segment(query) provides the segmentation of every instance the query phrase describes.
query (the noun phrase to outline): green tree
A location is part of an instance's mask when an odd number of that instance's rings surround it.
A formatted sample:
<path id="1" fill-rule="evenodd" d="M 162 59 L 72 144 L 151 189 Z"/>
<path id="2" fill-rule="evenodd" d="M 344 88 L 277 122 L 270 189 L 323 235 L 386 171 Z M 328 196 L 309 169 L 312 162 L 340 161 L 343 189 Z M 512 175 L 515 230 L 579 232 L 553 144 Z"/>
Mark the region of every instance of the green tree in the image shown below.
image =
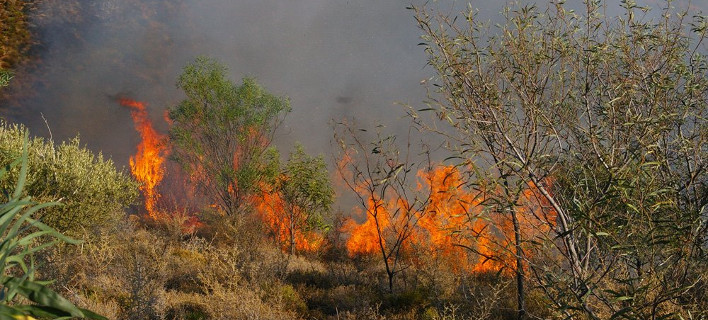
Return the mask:
<path id="1" fill-rule="evenodd" d="M 312 157 L 306 154 L 302 146 L 297 144 L 294 152 L 292 152 L 281 175 L 276 189 L 283 201 L 285 222 L 289 237 L 289 246 L 291 255 L 295 253 L 296 243 L 296 232 L 322 228 L 324 224 L 323 219 L 329 212 L 334 199 L 334 190 L 331 185 L 326 165 L 322 157 Z"/>
<path id="2" fill-rule="evenodd" d="M 488 203 L 512 216 L 517 231 L 518 214 L 535 212 L 521 209 L 517 194 L 520 186 L 535 185 L 544 211 L 558 218 L 547 222 L 552 231 L 544 242 L 535 239 L 533 256 L 521 249 L 526 240 L 516 232 L 518 318 L 525 318 L 525 283 L 531 281 L 551 302 L 561 317 L 648 319 L 672 317 L 695 318 L 705 314 L 708 304 L 706 293 L 708 174 L 708 66 L 702 44 L 708 30 L 704 16 L 689 21 L 686 12 L 675 12 L 670 1 L 658 15 L 632 1 L 623 1 L 621 17 L 605 17 L 603 1 L 588 0 L 582 13 L 571 11 L 560 1 L 544 11 L 529 5 L 505 9 L 505 21 L 495 30 L 479 22 L 473 10 L 464 12 L 459 20 L 423 7 L 415 9 L 431 64 L 438 72 L 430 105 L 454 130 L 440 129 L 461 158 L 478 170 L 470 174 L 479 185 L 498 186 L 505 191 L 491 196 Z M 523 273 L 527 265 L 531 279 Z"/>
<path id="3" fill-rule="evenodd" d="M 29 168 L 23 193 L 42 202 L 62 201 L 63 205 L 46 208 L 40 212 L 42 221 L 62 232 L 75 235 L 84 230 L 111 224 L 123 217 L 125 208 L 133 203 L 138 196 L 136 183 L 124 172 L 118 171 L 112 161 L 104 159 L 101 154 L 95 155 L 89 150 L 81 147 L 78 138 L 56 146 L 53 141 L 40 138 L 31 138 L 27 143 Z M 7 166 L 22 154 L 25 136 L 29 134 L 27 129 L 21 125 L 12 125 L 0 121 L 0 165 Z M 19 173 L 17 168 L 7 173 L 10 179 L 0 182 L 0 187 L 9 190 L 11 181 L 16 180 Z"/>
<path id="4" fill-rule="evenodd" d="M 275 129 L 282 120 L 282 116 L 290 110 L 289 103 L 285 98 L 278 97 L 267 92 L 251 78 L 245 78 L 239 87 L 226 78 L 226 68 L 213 60 L 202 57 L 187 65 L 179 78 L 177 85 L 188 97 L 179 104 L 169 109 L 169 118 L 173 122 L 169 132 L 173 150 L 172 156 L 184 169 L 190 175 L 191 181 L 204 196 L 209 205 L 215 205 L 228 215 L 233 216 L 241 209 L 245 198 L 252 192 L 261 187 L 262 182 L 277 177 L 277 158 L 269 147 Z"/>

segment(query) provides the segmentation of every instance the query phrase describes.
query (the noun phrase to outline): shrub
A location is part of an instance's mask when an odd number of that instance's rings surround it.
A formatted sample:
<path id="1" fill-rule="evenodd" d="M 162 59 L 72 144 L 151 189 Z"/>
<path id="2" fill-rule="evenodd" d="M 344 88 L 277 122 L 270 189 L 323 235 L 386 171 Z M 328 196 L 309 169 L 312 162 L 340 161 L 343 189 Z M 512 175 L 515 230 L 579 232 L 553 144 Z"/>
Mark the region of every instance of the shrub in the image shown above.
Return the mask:
<path id="1" fill-rule="evenodd" d="M 100 153 L 96 155 L 81 146 L 78 138 L 56 146 L 53 141 L 40 138 L 31 138 L 28 143 L 28 170 L 26 185 L 23 193 L 41 201 L 60 201 L 65 205 L 46 208 L 41 211 L 42 221 L 59 231 L 75 236 L 81 229 L 108 225 L 117 221 L 123 214 L 123 210 L 137 199 L 137 184 L 126 173 L 117 170 L 111 159 L 104 159 Z M 13 125 L 0 121 L 0 165 L 7 165 L 21 154 L 24 136 L 28 135 L 28 131 L 23 125 Z M 10 182 L 16 179 L 20 171 L 16 168 L 7 173 L 11 179 L 0 182 L 0 188 L 7 191 L 10 187 Z"/>
<path id="2" fill-rule="evenodd" d="M 90 311 L 78 308 L 68 300 L 45 286 L 46 282 L 35 281 L 34 276 L 35 271 L 33 254 L 38 251 L 62 241 L 72 243 L 78 242 L 65 237 L 50 227 L 38 221 L 31 218 L 33 213 L 43 208 L 59 205 L 56 203 L 36 203 L 31 201 L 31 197 L 23 196 L 23 188 L 25 184 L 28 170 L 27 139 L 25 135 L 21 156 L 0 171 L 0 180 L 6 177 L 7 171 L 13 169 L 21 162 L 14 190 L 10 193 L 6 191 L 9 200 L 0 205 L 0 280 L 2 286 L 0 293 L 0 319 L 15 319 L 35 317 L 50 318 L 67 317 L 101 319 L 106 319 Z M 16 297 L 21 297 L 32 304 L 18 304 Z M 52 237 L 52 241 L 39 241 L 45 236 Z M 31 260 L 28 268 L 26 260 Z M 29 232 L 33 229 L 38 231 Z"/>

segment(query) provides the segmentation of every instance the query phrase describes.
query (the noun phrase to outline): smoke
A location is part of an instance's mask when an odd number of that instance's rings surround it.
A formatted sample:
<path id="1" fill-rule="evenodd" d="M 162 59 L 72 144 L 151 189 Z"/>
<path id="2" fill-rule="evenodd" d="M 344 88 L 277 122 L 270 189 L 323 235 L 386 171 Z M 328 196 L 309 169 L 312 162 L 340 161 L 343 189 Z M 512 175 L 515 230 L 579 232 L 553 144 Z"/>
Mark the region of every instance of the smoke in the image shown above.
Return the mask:
<path id="1" fill-rule="evenodd" d="M 162 118 L 163 111 L 183 98 L 174 85 L 183 66 L 200 54 L 215 57 L 230 68 L 231 79 L 238 81 L 245 76 L 253 76 L 272 93 L 289 97 L 293 110 L 280 129 L 277 141 L 287 149 L 296 141 L 302 142 L 310 153 L 327 153 L 331 136 L 330 119 L 347 116 L 360 118 L 362 123 L 371 122 L 392 123 L 403 114 L 395 102 L 420 102 L 425 94 L 419 83 L 431 70 L 424 70 L 425 56 L 418 44 L 418 32 L 411 12 L 405 9 L 405 3 L 396 1 L 342 1 L 319 0 L 297 1 L 232 1 L 228 0 L 194 1 L 140 0 L 60 1 L 44 2 L 41 16 L 36 22 L 41 45 L 37 51 L 41 60 L 36 69 L 23 71 L 8 103 L 4 101 L 3 112 L 15 121 L 25 123 L 35 135 L 50 136 L 42 115 L 46 120 L 56 141 L 80 135 L 83 143 L 110 156 L 120 165 L 125 165 L 139 139 L 133 128 L 129 113 L 115 102 L 114 96 L 124 96 L 147 102 L 150 115 L 159 130 L 167 130 Z"/>
<path id="2" fill-rule="evenodd" d="M 309 153 L 327 155 L 332 134 L 329 121 L 353 116 L 365 124 L 382 123 L 402 132 L 408 124 L 399 119 L 405 114 L 397 102 L 420 105 L 426 96 L 420 81 L 431 76 L 434 70 L 425 67 L 426 59 L 412 12 L 406 9 L 410 1 L 350 0 L 291 0 L 285 1 L 233 0 L 45 0 L 35 22 L 40 44 L 34 51 L 40 59 L 34 67 L 20 70 L 11 90 L 11 98 L 1 104 L 3 114 L 12 120 L 26 124 L 35 135 L 49 136 L 45 118 L 55 140 L 63 140 L 79 135 L 87 146 L 112 158 L 120 166 L 126 165 L 139 140 L 127 111 L 119 106 L 113 97 L 122 96 L 147 102 L 150 115 L 159 131 L 165 132 L 167 126 L 162 119 L 164 110 L 180 101 L 183 96 L 174 86 L 183 66 L 200 54 L 215 57 L 229 67 L 231 78 L 237 82 L 244 76 L 252 76 L 273 93 L 289 97 L 293 108 L 279 132 L 277 142 L 284 154 L 296 140 L 302 142 Z M 472 5 L 480 8 L 480 16 L 494 23 L 503 4 L 494 4 L 490 1 L 477 1 Z M 450 13 L 458 12 L 465 8 L 465 3 L 446 0 L 431 3 Z"/>

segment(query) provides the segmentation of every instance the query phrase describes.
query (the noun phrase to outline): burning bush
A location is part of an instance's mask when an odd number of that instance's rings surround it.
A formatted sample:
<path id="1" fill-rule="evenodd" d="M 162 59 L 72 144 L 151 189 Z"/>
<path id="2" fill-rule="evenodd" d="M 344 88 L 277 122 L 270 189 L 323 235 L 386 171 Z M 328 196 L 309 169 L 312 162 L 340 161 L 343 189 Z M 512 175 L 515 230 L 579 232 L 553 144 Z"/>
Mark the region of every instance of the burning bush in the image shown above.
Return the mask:
<path id="1" fill-rule="evenodd" d="M 329 211 L 334 198 L 334 191 L 330 183 L 325 163 L 322 157 L 311 157 L 305 153 L 302 145 L 297 145 L 279 178 L 277 180 L 276 185 L 255 198 L 257 212 L 268 226 L 273 236 L 282 246 L 293 254 L 297 251 L 315 251 L 319 249 L 324 238 L 315 231 L 325 229 L 323 218 Z"/>

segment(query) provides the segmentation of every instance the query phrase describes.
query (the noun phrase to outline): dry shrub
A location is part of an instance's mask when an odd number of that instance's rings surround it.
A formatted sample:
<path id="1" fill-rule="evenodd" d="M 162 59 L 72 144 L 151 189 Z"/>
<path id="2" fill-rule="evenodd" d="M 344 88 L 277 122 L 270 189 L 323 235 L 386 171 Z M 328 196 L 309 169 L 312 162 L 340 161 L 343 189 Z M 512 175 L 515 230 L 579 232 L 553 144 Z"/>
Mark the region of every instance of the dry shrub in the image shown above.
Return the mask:
<path id="1" fill-rule="evenodd" d="M 205 289 L 209 290 L 209 295 L 171 291 L 165 293 L 165 299 L 167 303 L 165 310 L 166 319 L 202 319 L 297 319 L 298 317 L 296 313 L 276 308 L 269 302 L 264 302 L 259 296 L 258 291 L 243 286 L 227 287 L 219 283 L 211 283 L 207 281 Z"/>
<path id="2" fill-rule="evenodd" d="M 54 258 L 46 260 L 46 267 L 40 270 L 45 276 L 48 270 L 54 270 L 57 281 L 54 285 L 58 290 L 69 293 L 68 297 L 78 304 L 84 306 L 103 306 L 114 315 L 114 319 L 159 319 L 162 301 L 161 297 L 167 272 L 166 254 L 164 241 L 145 230 L 136 229 L 126 221 L 121 231 L 102 233 L 94 237 L 88 237 L 80 247 L 63 247 L 54 253 Z"/>
<path id="3" fill-rule="evenodd" d="M 374 306 L 368 306 L 361 309 L 350 311 L 340 312 L 342 313 L 337 312 L 336 319 L 347 320 L 382 320 L 391 319 L 381 314 L 379 310 L 380 306 L 376 305 Z"/>
<path id="4" fill-rule="evenodd" d="M 45 275 L 56 275 L 55 287 L 81 306 L 104 311 L 112 319 L 296 319 L 308 309 L 299 293 L 292 286 L 282 283 L 276 274 L 285 272 L 287 261 L 277 249 L 263 245 L 253 246 L 235 243 L 229 246 L 217 245 L 200 237 L 175 238 L 166 233 L 164 228 L 149 229 L 137 227 L 134 222 L 125 220 L 123 225 L 91 237 L 78 247 L 62 247 L 43 258 L 46 266 L 40 271 Z"/>
<path id="5" fill-rule="evenodd" d="M 32 8 L 31 1 L 3 1 L 0 6 L 0 70 L 11 68 L 22 61 L 31 43 L 31 35 L 29 29 L 29 21 L 27 13 Z"/>

